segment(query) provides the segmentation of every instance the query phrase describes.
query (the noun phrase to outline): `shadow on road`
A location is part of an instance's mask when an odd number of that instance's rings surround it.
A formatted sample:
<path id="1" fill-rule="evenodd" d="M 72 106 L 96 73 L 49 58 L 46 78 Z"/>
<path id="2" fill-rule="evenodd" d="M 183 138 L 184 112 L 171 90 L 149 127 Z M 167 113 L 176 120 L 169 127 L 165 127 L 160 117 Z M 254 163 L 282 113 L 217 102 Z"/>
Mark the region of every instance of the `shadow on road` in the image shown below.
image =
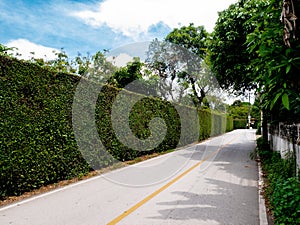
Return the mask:
<path id="1" fill-rule="evenodd" d="M 208 164 L 198 168 L 194 187 L 187 191 L 177 191 L 171 192 L 174 196 L 174 200 L 166 202 L 162 202 L 156 203 L 160 206 L 158 212 L 161 216 L 147 217 L 152 219 L 169 220 L 178 220 L 182 221 L 197 220 L 201 224 L 259 224 L 258 209 L 257 170 L 257 166 L 256 162 L 250 159 L 250 152 L 254 150 L 254 140 L 244 142 L 239 139 L 231 144 L 222 148 L 222 149 Z M 209 148 L 215 149 L 219 146 L 197 146 L 196 150 L 192 155 L 186 154 L 186 157 L 190 157 L 194 160 L 201 160 L 206 151 L 209 151 Z"/>
<path id="2" fill-rule="evenodd" d="M 210 179 L 205 179 L 211 184 L 215 186 L 214 194 L 207 194 L 203 195 L 192 192 L 172 192 L 172 194 L 180 196 L 181 200 L 177 200 L 168 202 L 161 202 L 157 205 L 172 206 L 173 207 L 157 211 L 161 215 L 157 217 L 150 217 L 151 219 L 168 220 L 178 220 L 187 221 L 191 219 L 195 219 L 203 222 L 203 224 L 208 224 L 212 221 L 216 221 L 220 224 L 259 224 L 258 217 L 258 212 L 255 210 L 251 210 L 253 205 L 257 205 L 257 199 L 254 197 L 249 199 L 247 196 L 254 196 L 257 191 L 257 187 L 243 187 L 243 186 L 221 181 Z M 241 194 L 241 187 L 243 191 Z"/>

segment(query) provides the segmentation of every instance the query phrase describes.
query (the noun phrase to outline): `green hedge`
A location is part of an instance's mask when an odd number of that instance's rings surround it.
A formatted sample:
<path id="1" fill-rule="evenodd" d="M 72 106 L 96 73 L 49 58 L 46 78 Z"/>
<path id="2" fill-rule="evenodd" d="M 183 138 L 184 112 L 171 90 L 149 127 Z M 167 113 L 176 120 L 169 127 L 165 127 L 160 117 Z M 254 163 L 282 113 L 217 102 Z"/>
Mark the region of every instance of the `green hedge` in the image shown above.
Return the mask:
<path id="1" fill-rule="evenodd" d="M 226 132 L 232 131 L 233 129 L 233 119 L 224 114 L 217 113 L 215 112 L 211 112 L 210 110 L 204 109 L 206 110 L 200 110 L 198 111 L 199 117 L 200 129 L 199 140 L 204 140 L 212 136 L 216 136 Z"/>
<path id="2" fill-rule="evenodd" d="M 233 121 L 233 125 L 234 129 L 245 129 L 247 126 L 247 119 L 234 119 Z"/>
<path id="3" fill-rule="evenodd" d="M 87 172 L 91 169 L 77 150 L 77 146 L 72 131 L 71 117 L 72 97 L 74 92 L 75 84 L 80 80 L 76 77 L 53 73 L 38 66 L 33 64 L 21 62 L 13 59 L 0 57 L 0 150 L 0 184 L 1 190 L 0 197 L 11 195 L 18 195 L 22 193 L 44 185 L 77 176 Z"/>
<path id="4" fill-rule="evenodd" d="M 228 117 L 227 115 L 226 120 L 226 132 L 232 131 L 234 129 L 234 125 L 233 121 L 234 121 L 232 117 Z"/>
<path id="5" fill-rule="evenodd" d="M 132 159 L 143 154 L 154 152 L 160 152 L 191 143 L 195 134 L 199 135 L 200 140 L 232 130 L 233 124 L 232 119 L 220 114 L 216 114 L 206 110 L 198 111 L 200 131 L 196 130 L 194 120 L 187 120 L 185 125 L 180 124 L 178 112 L 192 118 L 192 110 L 183 106 L 174 106 L 167 102 L 158 99 L 147 97 L 134 106 L 130 115 L 130 126 L 132 133 L 141 139 L 145 139 L 151 135 L 149 128 L 151 120 L 156 117 L 163 118 L 167 127 L 167 134 L 159 146 L 149 152 L 141 152 L 128 148 L 120 142 L 112 128 L 111 119 L 112 104 L 121 90 L 108 86 L 104 86 L 99 94 L 95 112 L 97 132 L 98 137 L 112 157 L 95 151 L 96 142 L 87 144 L 90 157 L 83 157 L 78 147 L 72 125 L 72 110 L 75 91 L 80 81 L 79 77 L 72 75 L 52 72 L 35 64 L 0 56 L 0 188 L 0 198 L 13 195 L 18 195 L 47 184 L 83 175 L 92 170 L 91 166 L 87 162 L 92 163 L 94 169 L 110 165 L 117 159 L 122 161 Z M 92 131 L 87 126 L 82 134 L 88 141 Z M 180 138 L 180 131 L 183 126 L 190 134 Z M 124 92 L 128 97 L 129 101 L 135 94 L 128 92 Z M 88 100 L 82 107 L 90 107 Z"/>

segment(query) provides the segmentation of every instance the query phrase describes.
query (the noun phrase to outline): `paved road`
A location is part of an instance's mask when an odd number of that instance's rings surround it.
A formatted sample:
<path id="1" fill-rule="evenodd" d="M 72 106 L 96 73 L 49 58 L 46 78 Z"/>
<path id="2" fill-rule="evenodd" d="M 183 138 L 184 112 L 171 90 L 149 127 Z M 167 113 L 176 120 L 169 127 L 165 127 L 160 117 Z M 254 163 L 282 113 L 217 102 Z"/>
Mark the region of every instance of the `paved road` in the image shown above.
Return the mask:
<path id="1" fill-rule="evenodd" d="M 120 224 L 135 225 L 176 224 L 193 225 L 235 224 L 252 225 L 259 224 L 257 177 L 257 164 L 249 158 L 249 154 L 255 147 L 255 135 L 254 130 L 236 130 L 224 135 L 210 139 L 200 144 L 149 160 L 74 184 L 0 209 L 0 225 L 78 225 Z"/>

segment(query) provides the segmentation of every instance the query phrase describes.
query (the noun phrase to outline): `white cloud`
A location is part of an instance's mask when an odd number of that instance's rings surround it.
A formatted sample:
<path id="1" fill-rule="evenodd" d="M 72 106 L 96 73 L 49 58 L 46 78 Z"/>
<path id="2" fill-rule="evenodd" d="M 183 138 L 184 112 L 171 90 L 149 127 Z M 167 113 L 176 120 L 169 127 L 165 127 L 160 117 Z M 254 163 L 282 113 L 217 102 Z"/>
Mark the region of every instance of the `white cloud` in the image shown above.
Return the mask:
<path id="1" fill-rule="evenodd" d="M 46 60 L 52 60 L 56 58 L 57 58 L 54 52 L 53 51 L 57 52 L 61 52 L 59 50 L 52 48 L 43 46 L 29 41 L 30 40 L 22 39 L 15 39 L 17 40 L 12 40 L 7 43 L 6 46 L 12 48 L 12 47 L 16 48 L 18 48 L 13 51 L 13 55 L 14 54 L 18 53 L 22 55 L 16 56 L 20 59 L 24 59 L 27 60 L 33 58 L 31 57 L 38 58 L 42 58 Z"/>
<path id="2" fill-rule="evenodd" d="M 127 36 L 132 37 L 136 39 L 142 33 L 147 33 L 148 29 L 152 26 L 162 22 L 171 28 L 175 28 L 192 23 L 196 25 L 204 25 L 207 30 L 211 32 L 218 17 L 217 12 L 226 9 L 231 4 L 237 2 L 237 0 L 212 0 L 208 1 L 200 0 L 196 1 L 196 0 L 144 0 L 105 0 L 104 2 L 98 3 L 94 10 L 84 10 L 71 13 L 71 15 L 81 19 L 87 24 L 94 27 L 100 27 L 104 25 L 108 26 L 116 32 L 120 32 Z"/>
<path id="3" fill-rule="evenodd" d="M 112 63 L 116 66 L 118 67 L 122 67 L 126 66 L 129 62 L 133 61 L 133 57 L 125 53 L 122 53 L 116 56 L 111 56 L 107 57 L 107 60 Z"/>

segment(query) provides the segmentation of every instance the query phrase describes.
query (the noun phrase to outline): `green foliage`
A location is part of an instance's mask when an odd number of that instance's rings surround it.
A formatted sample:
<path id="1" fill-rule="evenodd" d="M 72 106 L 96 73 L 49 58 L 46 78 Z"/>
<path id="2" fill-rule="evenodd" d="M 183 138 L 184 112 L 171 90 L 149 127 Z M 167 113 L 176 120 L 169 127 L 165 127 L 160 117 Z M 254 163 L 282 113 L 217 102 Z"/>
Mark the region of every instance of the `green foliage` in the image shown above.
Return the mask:
<path id="1" fill-rule="evenodd" d="M 250 106 L 250 115 L 256 119 L 258 122 L 258 118 L 257 118 L 252 114 L 253 112 L 252 108 L 253 109 L 254 107 L 248 102 L 241 102 L 240 100 L 236 100 L 230 107 L 229 105 L 229 117 L 230 115 L 233 119 L 233 125 L 234 129 L 243 129 L 247 128 L 248 120 L 249 108 Z"/>
<path id="2" fill-rule="evenodd" d="M 212 123 L 211 122 L 211 114 L 209 110 L 202 110 L 200 111 L 199 112 L 199 117 L 201 122 L 200 127 L 199 141 L 200 140 L 204 140 L 210 137 Z"/>
<path id="3" fill-rule="evenodd" d="M 60 52 L 54 52 L 57 58 L 54 60 L 49 61 L 48 64 L 49 65 L 51 69 L 56 70 L 54 71 L 65 73 L 72 72 L 72 69 L 66 53 L 62 47 Z M 34 53 L 33 54 L 34 56 Z M 33 59 L 34 61 L 34 58 Z"/>
<path id="4" fill-rule="evenodd" d="M 79 63 L 80 61 L 79 67 L 80 71 L 77 71 L 81 73 L 84 78 L 85 77 L 90 80 L 97 82 L 107 83 L 111 77 L 116 71 L 117 69 L 112 63 L 107 60 L 105 55 L 106 51 L 103 52 L 99 51 L 94 55 L 92 56 L 90 61 L 89 57 L 85 58 L 84 57 L 81 59 L 82 63 L 78 58 Z M 92 65 L 92 67 L 88 66 Z"/>
<path id="5" fill-rule="evenodd" d="M 141 70 L 143 65 L 137 57 L 133 62 L 129 62 L 126 67 L 124 67 L 118 70 L 113 74 L 111 83 L 116 85 L 117 87 L 122 88 L 123 88 L 128 84 L 135 80 L 142 79 L 142 77 Z"/>
<path id="6" fill-rule="evenodd" d="M 270 159 L 273 153 L 269 146 L 269 143 L 261 137 L 257 139 L 257 146 L 256 150 L 258 155 L 262 161 L 263 162 Z"/>
<path id="7" fill-rule="evenodd" d="M 156 148 L 150 151 L 144 152 L 132 150 L 122 143 L 120 141 L 113 131 L 111 118 L 113 102 L 114 102 L 116 97 L 119 93 L 119 90 L 109 86 L 105 86 L 100 94 L 96 110 L 96 118 L 98 131 L 101 141 L 109 152 L 117 159 L 121 161 L 130 160 L 143 154 L 165 151 L 171 149 L 173 149 L 178 145 L 179 141 L 180 120 L 176 110 L 169 104 L 159 99 L 149 98 L 145 98 L 141 101 L 137 102 L 131 112 L 129 120 L 131 131 L 135 136 L 141 139 L 145 139 L 149 137 L 150 133 L 149 127 L 149 123 L 155 116 L 163 119 L 167 126 L 167 133 L 162 143 Z M 125 101 L 120 104 L 130 104 L 130 101 L 134 101 L 134 93 L 123 91 Z M 130 136 L 130 134 L 124 133 L 123 136 Z M 120 111 L 118 114 L 126 114 Z"/>
<path id="8" fill-rule="evenodd" d="M 234 128 L 235 130 L 234 125 L 234 121 L 232 117 L 228 116 L 227 115 L 226 122 L 226 132 L 232 131 Z"/>
<path id="9" fill-rule="evenodd" d="M 204 45 L 206 32 L 202 27 L 196 28 L 191 25 L 188 27 L 183 27 L 179 29 L 176 29 L 167 36 L 165 41 L 161 42 L 156 39 L 150 43 L 147 53 L 146 65 L 152 73 L 157 76 L 160 80 L 158 88 L 158 92 L 166 99 L 172 99 L 172 101 L 178 103 L 188 96 L 193 100 L 194 104 L 201 108 L 204 99 L 209 91 L 214 88 L 217 89 L 214 77 L 203 59 L 205 50 L 201 49 L 198 49 L 199 45 Z M 190 39 L 196 39 L 194 40 L 186 41 L 183 37 L 191 35 Z M 197 39 L 201 39 L 203 43 L 197 43 Z M 189 29 L 193 29 L 193 32 L 189 33 Z"/>
<path id="10" fill-rule="evenodd" d="M 245 45 L 246 39 L 246 35 L 250 33 L 255 29 L 256 21 L 250 21 L 254 15 L 256 15 L 265 2 L 260 0 L 249 0 L 247 1 L 240 1 L 237 3 L 233 4 L 227 9 L 219 13 L 219 17 L 216 24 L 209 46 L 209 57 L 212 71 L 214 72 L 221 86 L 226 89 L 232 89 L 238 93 L 242 93 L 246 90 L 256 86 L 255 80 L 256 74 L 253 70 L 251 62 L 252 56 L 247 50 L 247 46 Z"/>
<path id="11" fill-rule="evenodd" d="M 260 94 L 262 109 L 265 111 L 271 111 L 273 120 L 278 120 L 285 121 L 289 119 L 294 120 L 298 120 L 300 100 L 299 94 L 300 92 L 299 74 L 300 68 L 300 38 L 291 39 L 291 47 L 285 47 L 283 40 L 283 25 L 279 20 L 282 9 L 282 2 L 274 0 L 241 0 L 232 5 L 226 10 L 220 13 L 209 47 L 209 55 L 212 70 L 215 74 L 221 86 L 225 88 L 232 88 L 238 92 L 242 92 L 247 89 L 257 86 Z M 296 11 L 296 15 L 300 13 L 300 5 L 298 0 L 294 4 Z M 299 30 L 297 34 L 299 38 Z"/>
<path id="12" fill-rule="evenodd" d="M 91 58 L 89 54 L 86 55 L 88 56 L 82 56 L 79 52 L 76 58 L 75 56 L 75 60 L 72 62 L 72 66 L 77 73 L 82 76 L 86 73 L 88 69 L 92 62 Z M 76 69 L 74 67 L 77 67 L 77 72 Z"/>
<path id="13" fill-rule="evenodd" d="M 266 197 L 270 200 L 271 207 L 273 214 L 275 218 L 275 224 L 300 224 L 300 183 L 299 179 L 295 175 L 295 161 L 292 155 L 285 158 L 287 159 L 282 159 L 279 153 L 274 151 L 270 150 L 268 143 L 261 138 L 257 139 L 257 148 L 256 150 L 262 162 L 262 166 L 264 171 L 267 175 Z"/>
<path id="14" fill-rule="evenodd" d="M 290 178 L 286 179 L 288 180 L 278 179 L 271 200 L 272 205 L 276 206 L 273 210 L 274 215 L 276 219 L 276 224 L 300 224 L 300 182 L 297 178 L 294 177 Z"/>
<path id="15" fill-rule="evenodd" d="M 59 180 L 68 179 L 90 171 L 89 165 L 85 162 L 77 148 L 72 130 L 71 115 L 72 99 L 74 91 L 74 84 L 78 83 L 78 78 L 60 73 L 54 73 L 43 69 L 37 65 L 30 63 L 26 63 L 4 57 L 0 57 L 0 164 L 0 186 L 1 188 L 0 197 L 11 195 L 17 195 L 49 183 L 53 183 Z"/>
<path id="16" fill-rule="evenodd" d="M 82 156 L 77 145 L 72 125 L 72 109 L 75 91 L 80 79 L 78 76 L 48 70 L 36 64 L 0 56 L 0 188 L 0 199 L 12 195 L 18 195 L 44 185 L 85 174 L 92 169 Z M 177 105 L 176 109 L 171 104 L 156 98 L 145 98 L 133 107 L 129 120 L 132 133 L 140 139 L 146 139 L 150 134 L 149 126 L 151 120 L 156 117 L 160 117 L 165 121 L 167 128 L 166 136 L 159 146 L 151 152 L 159 152 L 185 145 L 194 141 L 189 137 L 179 138 L 182 125 L 177 110 L 179 108 L 184 115 L 190 116 L 191 111 L 189 107 Z M 148 152 L 141 152 L 130 149 L 119 141 L 112 128 L 111 116 L 112 104 L 121 90 L 105 84 L 100 93 L 96 107 L 96 121 L 98 133 L 101 141 L 114 158 L 122 161 L 131 159 Z M 215 115 L 212 111 L 198 111 L 200 120 L 200 131 L 199 140 L 228 131 L 232 129 L 232 121 L 221 114 Z M 96 151 L 91 151 L 91 159 L 100 159 L 98 168 L 110 165 L 115 162 L 113 158 L 99 155 Z M 194 120 L 186 121 L 190 133 L 196 132 Z M 127 105 L 133 96 L 137 94 L 125 91 L 128 101 L 122 103 Z M 84 135 L 89 136 L 90 129 L 86 128 Z M 93 81 L 87 81 L 96 85 Z"/>
<path id="17" fill-rule="evenodd" d="M 215 136 L 226 132 L 226 127 L 227 123 L 226 119 L 226 115 L 224 115 L 216 113 L 212 113 L 211 116 L 211 121 L 212 125 L 211 130 L 211 136 Z"/>
<path id="18" fill-rule="evenodd" d="M 263 108 L 271 110 L 274 120 L 280 120 L 285 121 L 289 118 L 293 120 L 298 118 L 296 109 L 299 104 L 299 79 L 298 75 L 300 70 L 300 56 L 299 51 L 300 47 L 300 43 L 299 39 L 292 40 L 290 48 L 285 46 L 282 39 L 283 31 L 283 25 L 279 20 L 282 7 L 282 3 L 274 0 L 270 0 L 267 7 L 258 14 L 256 14 L 252 19 L 258 21 L 255 30 L 247 35 L 247 50 L 256 58 L 251 61 L 257 75 L 256 81 L 261 84 L 260 87 Z M 294 5 L 299 9 L 299 3 Z"/>
<path id="19" fill-rule="evenodd" d="M 189 144 L 196 140 L 193 139 L 194 134 L 199 133 L 198 141 L 203 140 L 209 137 L 214 136 L 233 130 L 233 120 L 226 115 L 213 112 L 209 110 L 198 110 L 198 114 L 200 131 L 197 130 L 193 119 L 185 121 L 186 131 L 182 131 L 182 127 L 180 123 L 180 118 L 177 111 L 174 107 L 179 108 L 181 113 L 186 115 L 188 118 L 192 118 L 193 110 L 183 105 L 176 104 L 172 104 L 167 101 L 162 100 L 158 98 L 147 97 L 136 103 L 130 114 L 130 124 L 131 132 L 137 137 L 141 139 L 145 139 L 149 137 L 151 133 L 149 129 L 149 122 L 156 117 L 161 118 L 165 121 L 167 128 L 167 132 L 163 141 L 153 150 L 145 152 L 138 152 L 130 149 L 118 140 L 114 132 L 112 132 L 111 116 L 113 103 L 120 90 L 109 86 L 105 86 L 102 91 L 98 99 L 99 103 L 96 109 L 97 114 L 96 118 L 97 122 L 98 132 L 102 142 L 113 156 L 122 161 L 132 159 L 146 153 L 159 152 L 165 151 Z M 131 104 L 130 101 L 134 101 L 136 93 L 122 90 L 122 93 L 127 101 L 123 101 L 122 104 Z M 180 133 L 186 133 L 191 134 L 180 138 Z M 124 134 L 124 136 L 130 136 L 130 134 Z M 157 133 L 162 133 L 159 129 Z"/>
<path id="20" fill-rule="evenodd" d="M 229 105 L 229 115 L 235 119 L 242 119 L 247 120 L 248 116 L 249 109 L 249 105 L 251 107 L 249 104 L 249 103 L 239 101 L 235 101 L 230 107 Z"/>
<path id="21" fill-rule="evenodd" d="M 154 55 L 150 61 L 152 61 L 152 67 L 159 68 L 159 74 L 165 76 L 165 71 L 171 71 L 169 77 L 177 82 L 181 89 L 179 95 L 181 98 L 185 91 L 190 90 L 189 95 L 192 99 L 195 105 L 201 106 L 205 96 L 204 87 L 203 83 L 200 84 L 200 80 L 207 80 L 198 72 L 202 67 L 205 71 L 205 65 L 200 61 L 205 58 L 207 47 L 207 40 L 208 34 L 203 26 L 195 27 L 193 23 L 188 26 L 184 26 L 180 28 L 176 28 L 166 36 L 165 41 L 168 43 L 164 43 L 155 51 L 160 54 L 160 58 Z M 176 71 L 176 67 L 182 67 L 186 62 L 187 64 L 185 71 Z M 162 65 L 160 60 L 162 55 L 166 60 L 164 60 Z M 152 44 L 152 48 L 158 46 Z M 167 49 L 168 45 L 172 48 Z M 174 89 L 172 86 L 168 89 Z M 173 51 L 172 55 L 168 54 Z M 207 70 L 203 73 L 207 74 Z"/>
<path id="22" fill-rule="evenodd" d="M 195 27 L 193 23 L 192 23 L 188 26 L 184 26 L 180 28 L 176 28 L 170 33 L 166 36 L 165 40 L 174 44 L 180 45 L 181 46 L 195 54 L 199 57 L 203 59 L 205 57 L 207 46 L 207 40 L 208 34 L 204 28 L 205 27 L 201 26 Z"/>
<path id="23" fill-rule="evenodd" d="M 198 110 L 198 114 L 200 125 L 200 126 L 199 140 L 204 140 L 212 136 L 214 136 L 233 130 L 233 119 L 224 114 L 213 112 L 211 110 L 205 109 L 201 109 L 203 110 Z"/>
<path id="24" fill-rule="evenodd" d="M 14 49 L 15 48 L 10 48 L 1 44 L 0 45 L 0 56 L 11 56 L 11 54 L 7 53 L 10 51 Z"/>
<path id="25" fill-rule="evenodd" d="M 261 111 L 262 109 L 260 104 L 260 100 L 259 98 L 255 98 L 255 100 L 252 106 L 251 107 L 251 116 L 253 119 L 254 117 L 256 121 L 257 129 L 260 125 L 261 121 Z"/>
<path id="26" fill-rule="evenodd" d="M 247 119 L 234 119 L 233 121 L 233 125 L 234 129 L 245 129 L 247 126 Z"/>

